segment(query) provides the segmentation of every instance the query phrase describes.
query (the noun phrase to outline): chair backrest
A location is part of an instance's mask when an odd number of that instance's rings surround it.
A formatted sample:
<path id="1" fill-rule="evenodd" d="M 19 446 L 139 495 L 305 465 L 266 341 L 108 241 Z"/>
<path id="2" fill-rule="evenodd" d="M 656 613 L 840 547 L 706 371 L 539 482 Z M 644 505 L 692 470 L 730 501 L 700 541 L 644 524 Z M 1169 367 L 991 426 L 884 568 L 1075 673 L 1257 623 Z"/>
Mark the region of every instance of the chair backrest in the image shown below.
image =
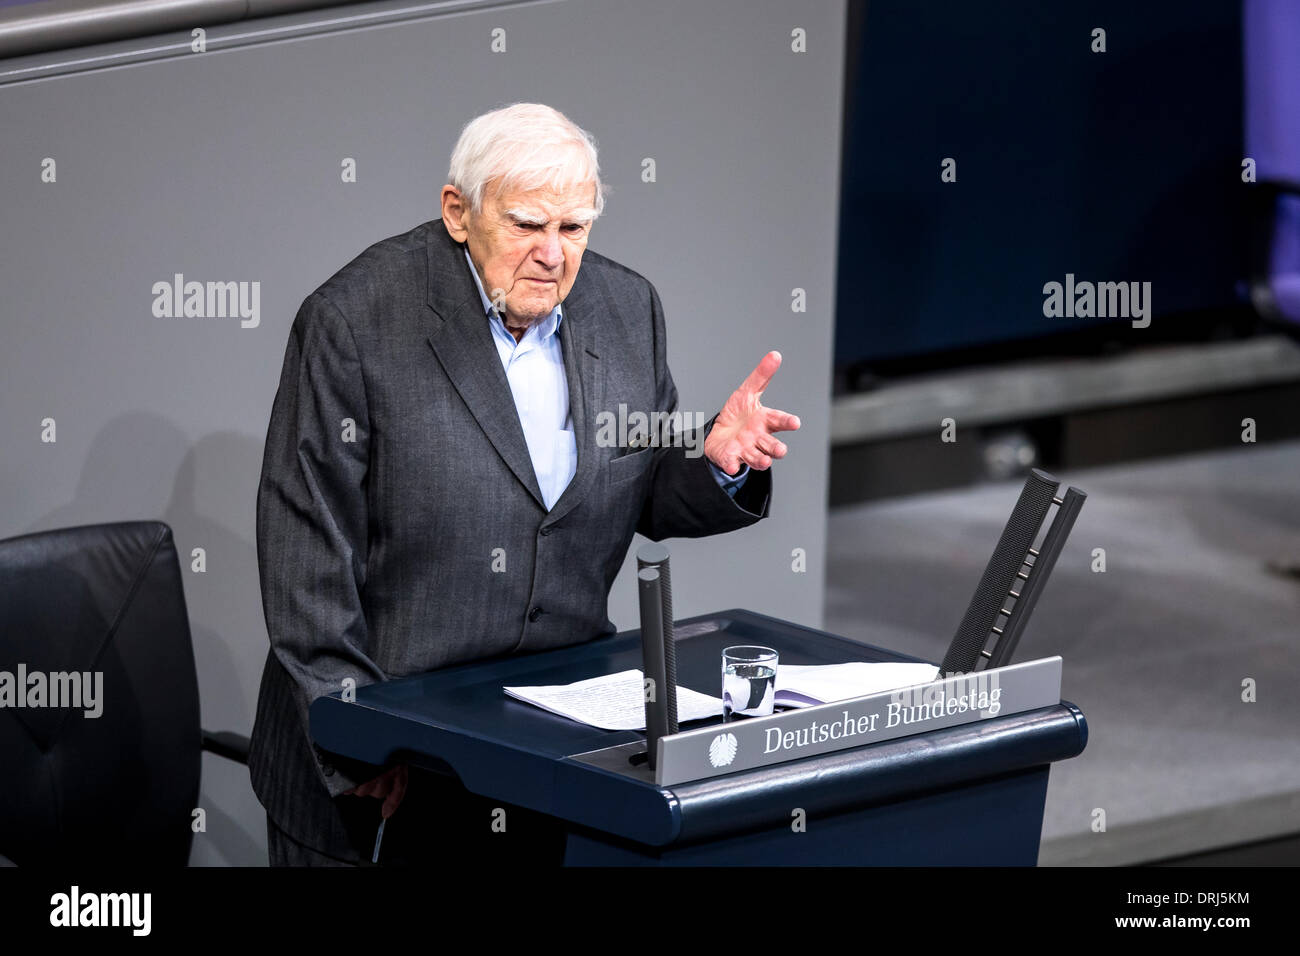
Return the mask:
<path id="1" fill-rule="evenodd" d="M 29 534 L 0 541 L 0 767 L 0 853 L 20 866 L 55 861 L 120 861 L 186 865 L 192 840 L 191 817 L 198 798 L 201 740 L 197 677 L 179 564 L 170 528 L 161 522 L 141 521 L 77 527 Z"/>

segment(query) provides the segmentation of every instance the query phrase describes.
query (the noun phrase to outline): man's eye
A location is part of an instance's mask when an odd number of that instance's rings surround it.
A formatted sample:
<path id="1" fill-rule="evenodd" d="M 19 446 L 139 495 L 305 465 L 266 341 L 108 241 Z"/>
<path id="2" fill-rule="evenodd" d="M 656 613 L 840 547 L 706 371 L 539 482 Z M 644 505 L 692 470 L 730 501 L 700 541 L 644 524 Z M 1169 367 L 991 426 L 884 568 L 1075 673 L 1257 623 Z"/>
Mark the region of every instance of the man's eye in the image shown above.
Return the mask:
<path id="1" fill-rule="evenodd" d="M 579 224 L 567 224 L 564 228 L 566 231 L 572 234 L 576 234 L 583 231 L 583 226 Z"/>

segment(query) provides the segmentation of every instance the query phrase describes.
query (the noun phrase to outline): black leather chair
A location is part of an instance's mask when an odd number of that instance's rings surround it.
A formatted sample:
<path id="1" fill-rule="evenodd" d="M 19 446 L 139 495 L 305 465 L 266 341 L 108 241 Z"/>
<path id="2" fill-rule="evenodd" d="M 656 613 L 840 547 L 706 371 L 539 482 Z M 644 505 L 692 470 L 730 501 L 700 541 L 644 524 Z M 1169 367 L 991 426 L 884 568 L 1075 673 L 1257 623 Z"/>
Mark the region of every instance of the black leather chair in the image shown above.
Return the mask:
<path id="1" fill-rule="evenodd" d="M 11 865 L 92 862 L 187 865 L 204 749 L 247 764 L 248 738 L 231 733 L 211 734 L 201 730 L 197 676 L 179 563 L 170 528 L 162 522 L 137 521 L 78 527 L 29 534 L 0 541 L 0 801 L 0 858 Z M 102 687 L 94 706 L 49 706 L 68 701 L 76 681 L 62 682 L 51 674 L 102 674 Z M 45 706 L 17 706 L 16 694 L 31 704 L 41 679 L 47 682 Z M 26 687 L 18 686 L 20 668 L 27 676 Z M 63 692 L 56 702 L 51 695 L 57 683 Z"/>

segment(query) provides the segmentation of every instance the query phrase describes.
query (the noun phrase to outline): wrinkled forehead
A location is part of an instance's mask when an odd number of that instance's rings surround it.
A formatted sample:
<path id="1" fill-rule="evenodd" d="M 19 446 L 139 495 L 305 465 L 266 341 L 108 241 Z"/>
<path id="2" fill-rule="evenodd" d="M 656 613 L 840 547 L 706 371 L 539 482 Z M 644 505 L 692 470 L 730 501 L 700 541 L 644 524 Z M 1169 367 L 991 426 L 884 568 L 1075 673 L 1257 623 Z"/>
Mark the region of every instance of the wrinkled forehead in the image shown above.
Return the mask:
<path id="1" fill-rule="evenodd" d="M 577 182 L 556 187 L 550 185 L 531 189 L 512 185 L 508 182 L 495 181 L 490 183 L 487 192 L 498 218 L 511 222 L 544 225 L 554 220 L 564 223 L 588 224 L 596 218 L 597 211 L 593 203 L 597 186 L 593 181 Z"/>

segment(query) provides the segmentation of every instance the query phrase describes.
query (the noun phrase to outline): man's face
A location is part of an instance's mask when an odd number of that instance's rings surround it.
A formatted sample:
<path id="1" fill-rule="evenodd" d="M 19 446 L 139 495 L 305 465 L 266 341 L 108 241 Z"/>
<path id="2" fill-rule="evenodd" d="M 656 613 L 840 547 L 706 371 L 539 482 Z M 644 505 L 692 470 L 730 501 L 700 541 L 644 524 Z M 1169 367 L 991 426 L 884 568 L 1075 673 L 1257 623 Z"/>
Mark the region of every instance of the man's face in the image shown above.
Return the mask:
<path id="1" fill-rule="evenodd" d="M 576 185 L 559 192 L 548 189 L 529 191 L 508 190 L 496 196 L 494 182 L 488 185 L 481 212 L 471 213 L 444 190 L 444 220 L 454 239 L 467 242 L 470 255 L 488 298 L 498 306 L 508 327 L 524 327 L 545 317 L 567 296 L 577 276 L 594 214 L 595 186 L 590 183 Z M 448 199 L 460 207 L 461 216 L 448 207 Z"/>

